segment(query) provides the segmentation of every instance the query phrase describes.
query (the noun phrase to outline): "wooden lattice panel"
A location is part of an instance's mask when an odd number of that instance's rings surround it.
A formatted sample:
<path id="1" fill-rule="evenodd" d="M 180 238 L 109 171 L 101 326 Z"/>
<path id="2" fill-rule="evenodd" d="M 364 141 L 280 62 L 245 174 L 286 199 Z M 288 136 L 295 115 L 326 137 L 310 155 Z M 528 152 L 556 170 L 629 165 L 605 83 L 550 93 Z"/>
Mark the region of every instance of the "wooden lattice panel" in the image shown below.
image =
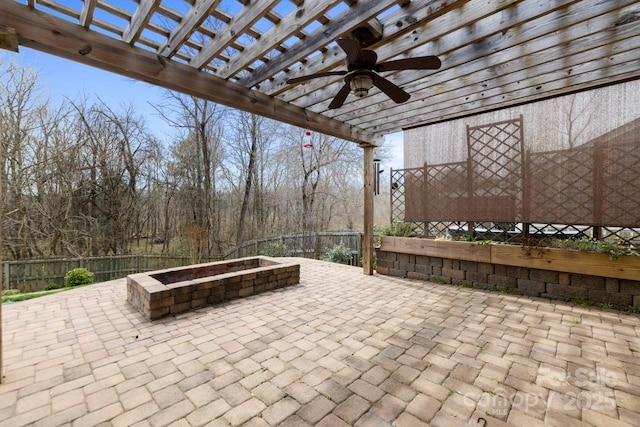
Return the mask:
<path id="1" fill-rule="evenodd" d="M 404 222 L 411 222 L 412 220 L 407 218 L 406 211 L 406 201 L 408 200 L 409 206 L 409 210 L 414 209 L 421 209 L 424 204 L 422 201 L 422 195 L 406 195 L 406 184 L 405 177 L 408 176 L 409 186 L 410 189 L 417 189 L 422 191 L 423 185 L 416 186 L 415 184 L 423 181 L 423 168 L 416 169 L 401 169 L 397 170 L 391 169 L 391 184 L 390 197 L 391 217 L 390 219 L 391 223 Z M 413 227 L 415 235 L 424 235 L 425 231 L 425 224 L 421 222 L 414 222 Z M 421 206 L 416 206 L 416 201 L 420 202 Z"/>
<path id="2" fill-rule="evenodd" d="M 529 153 L 528 158 L 528 204 L 526 222 L 573 224 L 590 224 L 593 219 L 593 150 L 588 148 L 538 153 Z"/>
<path id="3" fill-rule="evenodd" d="M 628 143 L 608 146 L 598 150 L 602 155 L 602 203 L 600 225 L 607 225 L 628 226 L 632 227 L 640 225 L 640 179 L 638 179 L 638 171 L 640 171 L 640 155 L 638 144 Z"/>
<path id="4" fill-rule="evenodd" d="M 405 215 L 403 220 L 447 223 L 459 221 L 495 224 L 485 227 L 493 235 L 503 229 L 505 235 L 512 235 L 515 223 L 529 223 L 542 225 L 536 234 L 547 234 L 545 224 L 580 225 L 579 229 L 558 230 L 555 234 L 571 236 L 582 235 L 585 227 L 613 227 L 608 233 L 625 240 L 635 239 L 640 221 L 640 153 L 638 149 L 635 121 L 577 147 L 546 152 L 528 152 L 523 163 L 522 117 L 518 119 L 468 128 L 468 158 L 466 162 L 437 164 L 396 172 L 402 175 L 402 186 L 392 194 L 392 201 L 401 197 Z M 401 209 L 396 202 L 396 210 Z"/>
<path id="5" fill-rule="evenodd" d="M 404 179 L 404 193 L 405 215 L 404 221 L 412 222 L 417 221 L 423 221 L 426 215 L 426 208 L 424 188 L 425 183 L 424 170 L 423 168 L 418 168 L 414 169 L 409 169 L 405 170 Z"/>
<path id="6" fill-rule="evenodd" d="M 523 150 L 522 123 L 522 116 L 517 119 L 489 124 L 484 126 L 467 127 L 469 174 L 468 191 L 471 197 L 468 204 L 464 209 L 462 219 L 473 221 L 492 221 L 511 222 L 516 221 L 523 206 L 522 186 L 523 182 L 522 164 Z"/>
<path id="7" fill-rule="evenodd" d="M 396 170 L 392 169 L 390 175 L 390 205 L 391 215 L 390 222 L 393 223 L 399 221 L 404 221 L 405 213 L 405 206 L 404 202 L 405 198 L 404 177 L 405 169 Z"/>
<path id="8" fill-rule="evenodd" d="M 464 207 L 462 205 L 467 198 L 467 162 L 459 162 L 457 163 L 451 163 L 435 165 L 426 165 L 425 195 L 424 199 L 426 202 L 426 214 L 423 220 L 434 221 L 449 221 L 457 216 Z"/>

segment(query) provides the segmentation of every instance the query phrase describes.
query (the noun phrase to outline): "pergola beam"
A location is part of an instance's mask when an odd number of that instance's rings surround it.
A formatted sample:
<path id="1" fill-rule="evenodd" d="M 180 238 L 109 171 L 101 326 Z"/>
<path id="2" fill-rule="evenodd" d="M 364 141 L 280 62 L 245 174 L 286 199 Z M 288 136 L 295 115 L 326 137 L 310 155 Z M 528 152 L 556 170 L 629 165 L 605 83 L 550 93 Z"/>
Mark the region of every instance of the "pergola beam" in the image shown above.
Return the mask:
<path id="1" fill-rule="evenodd" d="M 0 3 L 0 25 L 11 23 L 18 33 L 20 44 L 38 50 L 149 83 L 231 107 L 318 132 L 366 145 L 380 145 L 383 138 L 379 135 L 312 112 L 234 83 L 222 79 L 182 63 L 161 57 L 153 53 L 103 35 L 97 32 L 90 32 L 80 26 L 11 1 Z"/>
<path id="2" fill-rule="evenodd" d="M 17 33 L 15 29 L 1 25 L 0 26 L 0 49 L 11 50 L 9 51 L 18 52 L 19 50 L 19 41 Z"/>

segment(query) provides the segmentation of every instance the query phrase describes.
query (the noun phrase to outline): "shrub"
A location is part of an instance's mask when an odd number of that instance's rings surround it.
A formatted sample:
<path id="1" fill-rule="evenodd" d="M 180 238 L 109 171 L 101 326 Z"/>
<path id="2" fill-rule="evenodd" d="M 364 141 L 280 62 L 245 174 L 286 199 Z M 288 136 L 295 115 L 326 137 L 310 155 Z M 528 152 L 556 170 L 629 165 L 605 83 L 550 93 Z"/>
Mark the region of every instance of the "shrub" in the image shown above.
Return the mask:
<path id="1" fill-rule="evenodd" d="M 384 226 L 379 229 L 379 234 L 388 236 L 407 237 L 411 236 L 414 233 L 416 226 L 414 223 L 408 222 L 394 221 L 392 224 Z"/>
<path id="2" fill-rule="evenodd" d="M 60 289 L 66 286 L 63 284 L 47 284 L 44 289 L 45 291 L 52 290 Z"/>
<path id="3" fill-rule="evenodd" d="M 343 243 L 339 243 L 341 244 L 336 245 L 324 254 L 323 260 L 338 263 L 350 265 L 352 261 L 352 254 L 350 248 L 346 247 Z"/>
<path id="4" fill-rule="evenodd" d="M 71 287 L 92 284 L 94 278 L 94 274 L 88 270 L 84 268 L 76 268 L 69 271 L 65 276 L 65 286 Z"/>

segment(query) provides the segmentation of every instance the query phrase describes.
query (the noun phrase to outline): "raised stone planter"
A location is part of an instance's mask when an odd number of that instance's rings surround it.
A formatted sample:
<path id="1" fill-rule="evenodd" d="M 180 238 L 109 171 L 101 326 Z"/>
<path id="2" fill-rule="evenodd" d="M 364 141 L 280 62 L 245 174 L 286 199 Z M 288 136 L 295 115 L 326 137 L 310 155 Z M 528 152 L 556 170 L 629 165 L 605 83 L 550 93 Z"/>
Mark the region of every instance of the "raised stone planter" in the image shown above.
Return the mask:
<path id="1" fill-rule="evenodd" d="M 528 248 L 516 245 L 482 245 L 474 243 L 385 236 L 381 240 L 381 246 L 377 251 L 377 273 L 441 283 L 511 291 L 523 294 L 563 300 L 580 299 L 609 304 L 622 308 L 630 306 L 640 307 L 640 256 L 624 256 L 617 260 L 610 260 L 607 254 L 548 248 Z"/>
<path id="2" fill-rule="evenodd" d="M 184 312 L 192 309 L 299 283 L 300 275 L 300 265 L 261 256 L 166 269 L 127 276 L 127 300 L 150 321 L 169 315 Z"/>

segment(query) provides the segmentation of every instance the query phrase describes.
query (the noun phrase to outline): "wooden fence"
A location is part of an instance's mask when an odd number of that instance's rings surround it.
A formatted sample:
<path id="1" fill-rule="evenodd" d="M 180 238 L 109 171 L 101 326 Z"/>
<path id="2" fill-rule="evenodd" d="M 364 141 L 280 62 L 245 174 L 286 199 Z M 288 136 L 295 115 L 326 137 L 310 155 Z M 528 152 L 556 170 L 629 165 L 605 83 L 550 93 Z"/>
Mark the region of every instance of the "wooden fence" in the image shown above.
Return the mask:
<path id="1" fill-rule="evenodd" d="M 77 258 L 55 258 L 9 261 L 2 262 L 3 289 L 17 289 L 24 293 L 44 290 L 47 285 L 62 285 L 67 271 L 76 268 L 85 268 L 94 273 L 94 280 L 98 282 L 120 278 L 136 273 L 192 264 L 191 258 L 184 256 L 162 255 L 120 255 L 116 256 Z M 362 254 L 362 232 L 323 232 L 321 233 L 306 233 L 268 238 L 249 241 L 227 253 L 223 258 L 228 259 L 259 255 L 282 256 L 298 256 L 310 258 L 319 258 L 334 246 L 342 244 L 350 249 L 352 255 L 350 265 L 360 266 Z"/>
<path id="2" fill-rule="evenodd" d="M 350 265 L 361 266 L 363 233 L 359 232 L 328 232 L 306 233 L 272 237 L 248 241 L 226 253 L 225 259 L 260 255 L 277 256 L 296 256 L 310 258 L 320 258 L 333 247 L 341 244 L 350 249 L 352 256 Z"/>
<path id="3" fill-rule="evenodd" d="M 56 258 L 10 261 L 4 261 L 2 265 L 3 289 L 17 289 L 23 292 L 31 292 L 44 290 L 47 285 L 60 285 L 64 283 L 64 277 L 69 270 L 76 268 L 85 268 L 94 273 L 94 281 L 99 282 L 123 277 L 130 274 L 192 264 L 191 258 L 183 256 L 159 255 L 120 255 L 116 256 L 77 258 Z"/>

